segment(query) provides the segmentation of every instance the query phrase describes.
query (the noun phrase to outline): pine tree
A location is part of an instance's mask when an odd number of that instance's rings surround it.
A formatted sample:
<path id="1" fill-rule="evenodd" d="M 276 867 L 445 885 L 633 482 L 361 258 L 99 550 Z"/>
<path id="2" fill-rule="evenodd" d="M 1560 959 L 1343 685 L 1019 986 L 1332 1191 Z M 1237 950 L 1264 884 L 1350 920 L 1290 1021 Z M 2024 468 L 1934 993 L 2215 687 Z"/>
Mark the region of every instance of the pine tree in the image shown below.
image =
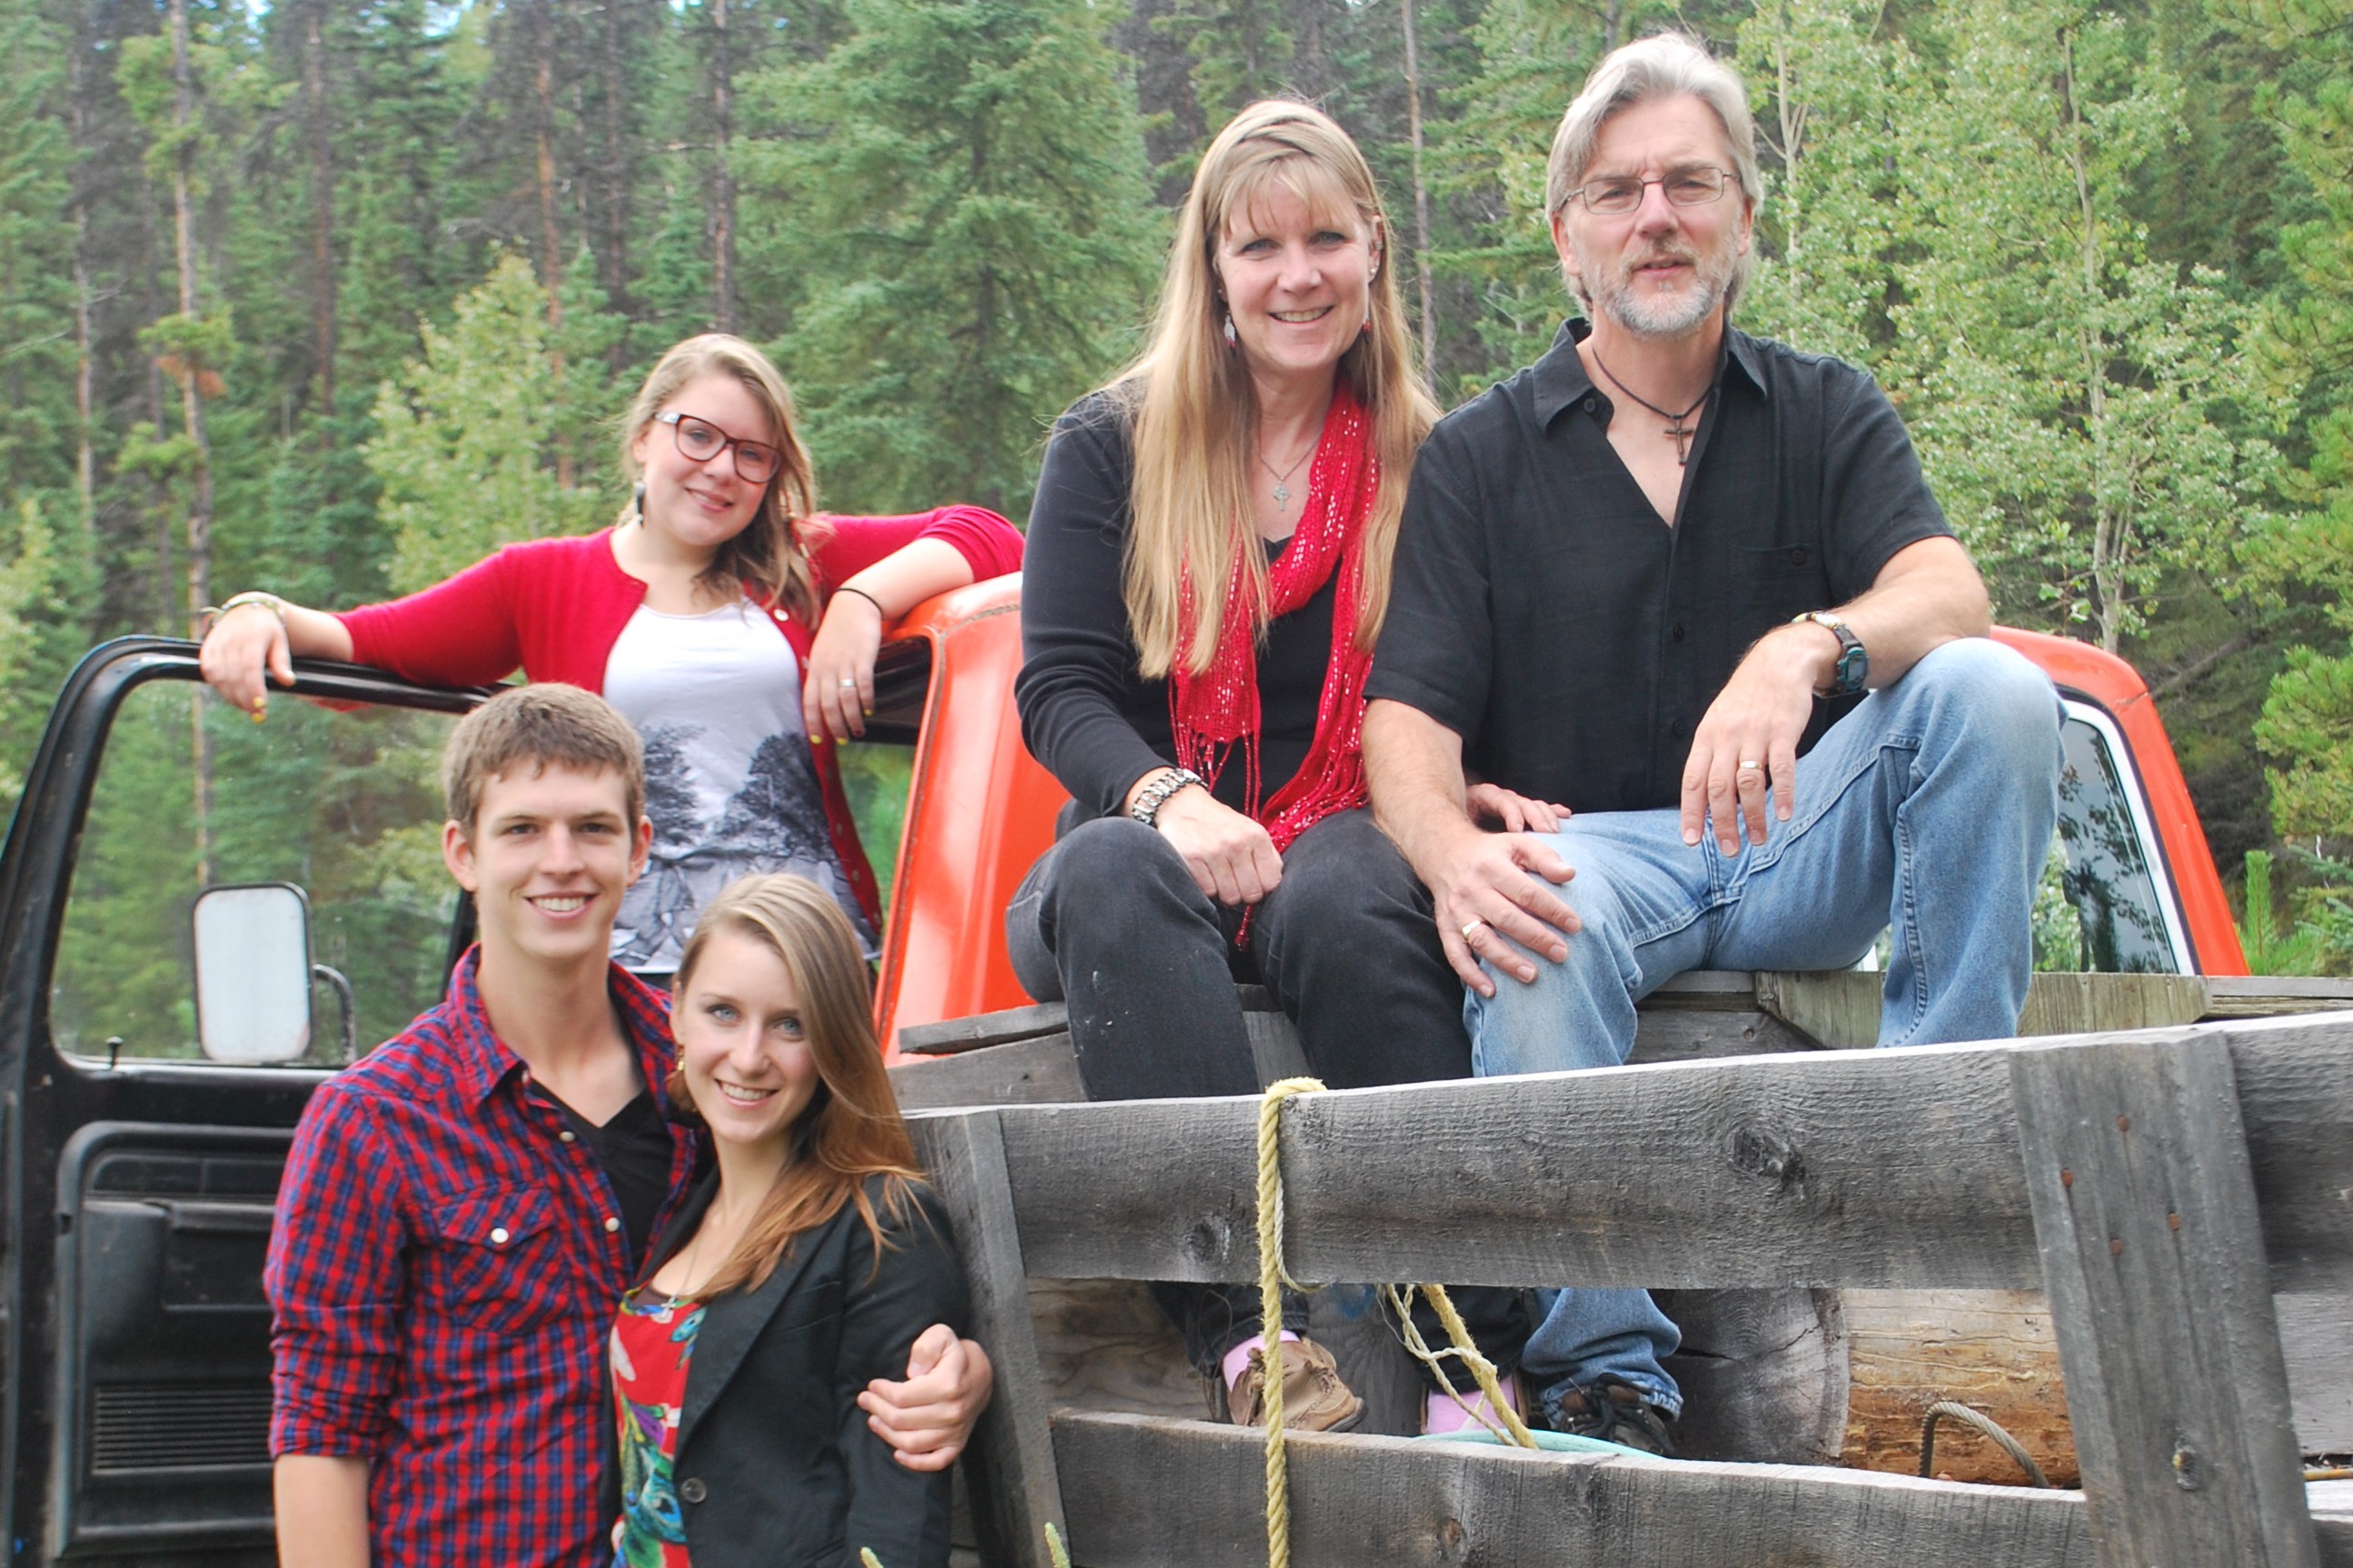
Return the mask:
<path id="1" fill-rule="evenodd" d="M 792 130 L 746 172 L 763 200 L 790 218 L 775 228 L 808 288 L 781 346 L 785 369 L 799 389 L 825 485 L 835 505 L 883 511 L 966 499 L 1018 513 L 1025 510 L 1044 426 L 1065 403 L 1112 371 L 1132 349 L 1162 240 L 1150 216 L 1133 100 L 1101 35 L 1110 17 L 1083 0 L 860 0 L 849 8 L 860 32 L 821 63 L 764 73 L 745 91 L 765 124 Z"/>

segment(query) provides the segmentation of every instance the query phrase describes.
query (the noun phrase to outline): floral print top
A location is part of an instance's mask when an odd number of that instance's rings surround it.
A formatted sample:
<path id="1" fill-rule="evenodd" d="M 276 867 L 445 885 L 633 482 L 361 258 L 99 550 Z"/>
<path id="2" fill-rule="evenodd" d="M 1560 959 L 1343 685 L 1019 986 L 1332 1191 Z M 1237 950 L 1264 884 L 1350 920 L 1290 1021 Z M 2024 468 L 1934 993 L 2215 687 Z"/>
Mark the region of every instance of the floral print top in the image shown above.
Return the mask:
<path id="1" fill-rule="evenodd" d="M 690 1561 L 673 1474 L 679 1425 L 694 1341 L 704 1316 L 702 1301 L 642 1289 L 624 1296 L 609 1343 L 618 1424 L 623 1510 L 614 1528 L 615 1568 L 689 1568 Z"/>

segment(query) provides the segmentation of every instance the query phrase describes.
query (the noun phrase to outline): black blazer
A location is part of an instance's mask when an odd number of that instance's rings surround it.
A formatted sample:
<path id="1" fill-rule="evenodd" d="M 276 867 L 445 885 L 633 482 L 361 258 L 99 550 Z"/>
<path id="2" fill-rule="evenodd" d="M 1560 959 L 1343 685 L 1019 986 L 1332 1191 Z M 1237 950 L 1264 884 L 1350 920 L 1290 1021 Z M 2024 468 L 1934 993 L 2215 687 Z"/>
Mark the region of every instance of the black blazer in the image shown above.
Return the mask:
<path id="1" fill-rule="evenodd" d="M 966 1296 L 946 1216 L 927 1189 L 916 1188 L 916 1205 L 898 1226 L 887 1224 L 879 1272 L 871 1235 L 852 1203 L 824 1226 L 798 1237 L 793 1252 L 759 1289 L 711 1299 L 691 1352 L 673 1473 L 695 1568 L 859 1568 L 860 1547 L 871 1548 L 885 1568 L 945 1568 L 949 1552 L 950 1475 L 910 1471 L 871 1430 L 853 1399 L 874 1377 L 902 1379 L 914 1338 L 935 1321 L 966 1331 Z M 691 1238 L 717 1190 L 716 1172 L 704 1177 L 647 1258 L 640 1283 Z M 881 1177 L 866 1185 L 880 1214 Z"/>

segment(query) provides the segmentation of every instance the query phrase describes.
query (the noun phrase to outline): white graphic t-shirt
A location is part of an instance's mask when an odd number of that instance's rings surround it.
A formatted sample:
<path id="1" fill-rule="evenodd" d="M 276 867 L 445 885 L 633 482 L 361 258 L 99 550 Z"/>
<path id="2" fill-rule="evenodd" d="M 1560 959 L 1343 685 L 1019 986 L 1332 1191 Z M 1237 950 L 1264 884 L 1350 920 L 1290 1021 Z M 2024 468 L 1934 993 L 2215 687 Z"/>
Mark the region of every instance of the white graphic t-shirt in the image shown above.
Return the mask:
<path id="1" fill-rule="evenodd" d="M 640 606 L 607 657 L 604 695 L 638 730 L 645 747 L 647 808 L 655 836 L 646 874 L 627 892 L 614 932 L 612 957 L 633 971 L 671 972 L 703 906 L 729 883 L 745 875 L 783 870 L 807 877 L 831 893 L 850 919 L 870 958 L 879 951 L 876 934 L 857 900 L 832 841 L 802 718 L 799 672 L 793 648 L 760 607 L 743 601 L 695 616 L 666 615 Z"/>

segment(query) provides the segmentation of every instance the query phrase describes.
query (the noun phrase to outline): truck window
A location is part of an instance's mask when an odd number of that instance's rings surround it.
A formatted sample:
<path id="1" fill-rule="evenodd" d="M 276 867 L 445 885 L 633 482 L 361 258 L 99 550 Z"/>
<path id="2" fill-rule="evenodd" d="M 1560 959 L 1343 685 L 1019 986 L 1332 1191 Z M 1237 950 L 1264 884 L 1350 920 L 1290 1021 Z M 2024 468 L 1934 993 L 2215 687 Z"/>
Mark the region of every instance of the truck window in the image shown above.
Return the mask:
<path id="1" fill-rule="evenodd" d="M 180 679 L 153 679 L 127 692 L 111 727 L 77 857 L 51 986 L 52 1033 L 60 1052 L 94 1059 L 197 1058 L 190 909 L 204 886 L 270 881 L 295 883 L 308 894 L 313 962 L 340 971 L 354 990 L 357 1047 L 364 1052 L 438 999 L 457 890 L 440 862 L 438 761 L 452 716 L 381 705 L 336 712 L 282 693 L 272 698 L 267 723 L 256 725 L 206 689 Z M 314 988 L 311 1065 L 336 1065 L 343 1058 L 343 1026 L 338 998 L 324 984 Z M 210 809 L 197 811 L 195 722 L 210 744 Z"/>
<path id="2" fill-rule="evenodd" d="M 2036 904 L 2037 968 L 2111 973 L 2179 973 L 2191 971 L 2184 929 L 2123 740 L 2105 713 L 2090 705 L 2070 700 L 2062 734 L 2063 754 L 2057 836 L 2042 896 Z"/>

